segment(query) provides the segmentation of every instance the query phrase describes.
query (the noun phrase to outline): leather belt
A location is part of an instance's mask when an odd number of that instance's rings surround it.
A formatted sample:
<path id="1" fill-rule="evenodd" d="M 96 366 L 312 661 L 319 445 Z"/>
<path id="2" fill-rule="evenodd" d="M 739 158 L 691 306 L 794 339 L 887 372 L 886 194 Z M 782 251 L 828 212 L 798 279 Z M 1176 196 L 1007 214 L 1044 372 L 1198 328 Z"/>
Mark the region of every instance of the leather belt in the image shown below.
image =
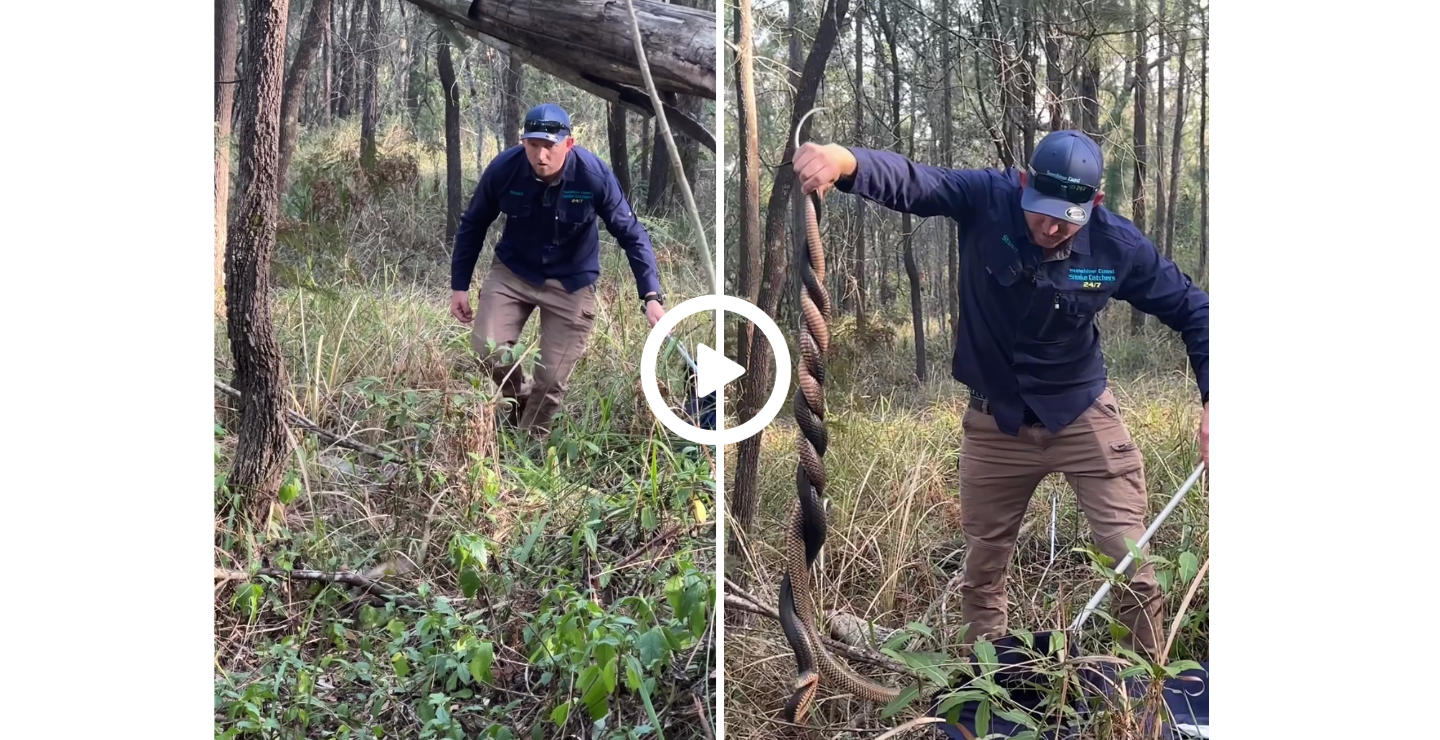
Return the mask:
<path id="1" fill-rule="evenodd" d="M 973 409 L 981 413 L 988 415 L 993 415 L 993 411 L 988 400 L 972 391 L 969 402 L 969 408 Z M 1034 411 L 1028 408 L 1024 408 L 1022 415 L 1022 424 L 1029 426 L 1038 426 L 1043 424 Z"/>

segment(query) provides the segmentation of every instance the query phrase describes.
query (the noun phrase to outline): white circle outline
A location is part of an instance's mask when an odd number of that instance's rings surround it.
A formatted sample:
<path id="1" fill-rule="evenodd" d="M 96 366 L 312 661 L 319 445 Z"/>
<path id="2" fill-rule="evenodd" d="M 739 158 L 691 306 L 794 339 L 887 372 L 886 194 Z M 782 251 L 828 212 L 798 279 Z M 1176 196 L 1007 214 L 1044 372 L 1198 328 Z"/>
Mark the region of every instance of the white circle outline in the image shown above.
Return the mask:
<path id="1" fill-rule="evenodd" d="M 652 329 L 647 338 L 641 358 L 641 381 L 646 400 L 652 412 L 669 429 L 680 437 L 699 444 L 717 446 L 736 443 L 756 434 L 775 418 L 783 405 L 790 384 L 791 360 L 785 340 L 777 324 L 756 305 L 735 296 L 710 294 L 690 299 L 670 309 Z M 659 349 L 664 340 L 680 321 L 690 316 L 706 310 L 740 314 L 758 326 L 767 338 L 776 362 L 776 382 L 766 403 L 754 418 L 732 429 L 724 427 L 723 409 L 717 409 L 717 430 L 706 430 L 686 423 L 673 412 L 660 394 L 655 372 Z"/>

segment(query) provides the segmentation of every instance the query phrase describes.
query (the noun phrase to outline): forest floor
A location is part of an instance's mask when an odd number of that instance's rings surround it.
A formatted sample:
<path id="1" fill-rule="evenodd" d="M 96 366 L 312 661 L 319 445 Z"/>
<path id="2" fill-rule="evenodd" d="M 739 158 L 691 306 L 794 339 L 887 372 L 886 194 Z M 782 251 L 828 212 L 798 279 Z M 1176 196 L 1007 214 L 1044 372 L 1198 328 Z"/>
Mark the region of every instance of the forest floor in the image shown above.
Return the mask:
<path id="1" fill-rule="evenodd" d="M 597 318 L 589 350 L 577 366 L 562 420 L 544 453 L 517 443 L 517 433 L 497 428 L 493 384 L 480 375 L 466 326 L 448 316 L 450 250 L 444 239 L 443 155 L 390 142 L 375 178 L 359 174 L 353 129 L 307 136 L 295 158 L 276 258 L 275 323 L 289 381 L 290 407 L 327 431 L 388 453 L 384 460 L 330 443 L 298 427 L 291 430 L 296 446 L 280 498 L 259 521 L 216 513 L 215 710 L 217 738 L 705 737 L 714 725 L 715 489 L 712 451 L 671 435 L 650 413 L 639 386 L 639 351 L 648 333 L 624 255 L 605 233 Z M 673 303 L 706 291 L 681 218 L 643 218 L 651 228 L 666 290 Z M 232 495 L 224 482 L 234 451 L 238 404 L 217 390 L 215 426 L 216 511 Z M 256 574 L 259 568 L 370 573 L 385 591 L 373 596 L 351 586 Z M 229 383 L 231 358 L 223 320 L 215 322 L 215 378 Z M 662 364 L 662 389 L 680 392 L 686 367 L 673 356 Z M 533 365 L 538 317 L 533 317 L 516 351 Z M 677 331 L 690 348 L 709 335 L 699 322 L 684 322 Z M 497 221 L 473 282 L 480 286 L 493 252 Z"/>
<path id="2" fill-rule="evenodd" d="M 853 316 L 834 322 L 834 357 L 827 366 L 827 418 L 828 538 L 815 574 L 818 613 L 842 612 L 873 623 L 878 637 L 868 641 L 900 666 L 958 676 L 960 650 L 958 577 L 966 550 L 960 528 L 959 455 L 967 393 L 949 374 L 950 345 L 938 323 L 927 334 L 929 382 L 914 383 L 914 352 L 909 321 L 891 321 L 884 341 L 855 337 Z M 1129 309 L 1107 311 L 1101 321 L 1111 382 L 1127 426 L 1144 453 L 1150 505 L 1146 521 L 1151 522 L 1198 464 L 1199 401 L 1179 337 L 1152 320 L 1144 335 L 1127 337 L 1119 327 L 1129 319 Z M 1087 551 L 1090 529 L 1062 475 L 1047 476 L 1032 500 L 1007 578 L 1011 627 L 1036 632 L 1064 627 L 1103 583 L 1103 570 Z M 729 738 L 765 738 L 785 729 L 779 716 L 794 680 L 795 660 L 778 622 L 727 606 L 724 665 L 726 734 Z M 764 433 L 761 456 L 759 513 L 740 562 L 726 559 L 726 577 L 740 573 L 749 594 L 773 609 L 783 573 L 782 534 L 794 497 L 796 427 L 787 407 Z M 1165 594 L 1167 635 L 1201 564 L 1208 559 L 1208 491 L 1203 477 L 1152 539 L 1152 555 Z M 888 718 L 882 705 L 822 692 L 807 724 L 826 738 L 863 738 L 898 725 L 922 706 L 918 702 Z M 1203 578 L 1180 621 L 1169 659 L 1171 668 L 1186 660 L 1208 661 L 1208 586 Z M 1081 647 L 1084 654 L 1126 657 L 1112 646 L 1107 616 L 1096 614 Z M 905 685 L 906 676 L 866 663 L 849 661 L 862 674 L 893 687 Z M 1059 497 L 1054 560 L 1051 551 L 1051 501 Z M 1122 722 L 1098 734 L 1103 738 L 1130 738 Z M 932 727 L 918 727 L 905 737 L 938 737 Z M 997 699 L 984 712 L 1014 711 Z M 733 465 L 726 465 L 727 486 L 733 485 Z M 907 304 L 897 298 L 897 314 Z"/>

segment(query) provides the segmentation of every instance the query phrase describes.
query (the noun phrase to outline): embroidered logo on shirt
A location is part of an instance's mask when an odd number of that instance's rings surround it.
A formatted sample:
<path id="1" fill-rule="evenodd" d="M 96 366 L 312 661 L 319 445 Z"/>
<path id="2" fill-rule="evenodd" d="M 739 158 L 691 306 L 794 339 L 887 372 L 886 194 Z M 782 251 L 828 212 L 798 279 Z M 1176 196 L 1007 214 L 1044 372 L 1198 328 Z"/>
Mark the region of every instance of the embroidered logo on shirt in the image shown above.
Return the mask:
<path id="1" fill-rule="evenodd" d="M 1068 275 L 1068 280 L 1080 282 L 1083 290 L 1096 290 L 1103 289 L 1106 283 L 1116 282 L 1117 277 L 1114 269 L 1107 268 L 1070 268 Z"/>
<path id="2" fill-rule="evenodd" d="M 1018 251 L 1017 247 L 1013 243 L 1008 235 L 1002 235 L 1001 239 L 1003 243 L 1013 251 Z"/>
<path id="3" fill-rule="evenodd" d="M 589 191 L 567 190 L 562 192 L 562 197 L 571 200 L 571 202 L 579 202 L 583 200 L 593 200 L 593 193 Z"/>
<path id="4" fill-rule="evenodd" d="M 520 196 L 524 197 L 524 193 L 520 191 L 511 190 L 508 192 L 512 195 Z"/>

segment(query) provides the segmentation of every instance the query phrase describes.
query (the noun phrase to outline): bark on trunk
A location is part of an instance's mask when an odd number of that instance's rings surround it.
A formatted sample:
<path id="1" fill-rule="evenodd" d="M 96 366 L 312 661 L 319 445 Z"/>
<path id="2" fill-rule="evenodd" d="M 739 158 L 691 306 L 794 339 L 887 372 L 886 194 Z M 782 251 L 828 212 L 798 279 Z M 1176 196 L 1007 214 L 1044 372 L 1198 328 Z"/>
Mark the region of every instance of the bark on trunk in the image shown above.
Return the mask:
<path id="1" fill-rule="evenodd" d="M 736 98 L 739 104 L 739 137 L 741 196 L 741 210 L 737 286 L 739 296 L 752 303 L 757 302 L 761 264 L 759 205 L 760 191 L 758 115 L 754 87 L 754 27 L 751 0 L 739 0 L 739 22 L 735 29 L 738 36 L 736 40 L 738 69 L 736 77 Z M 737 363 L 748 368 L 751 335 L 755 327 L 749 323 L 737 337 Z"/>
<path id="2" fill-rule="evenodd" d="M 1146 97 L 1148 82 L 1144 4 L 1143 0 L 1134 0 L 1135 5 L 1134 60 L 1134 114 L 1133 141 L 1135 157 L 1131 221 L 1142 234 L 1146 232 L 1145 180 L 1146 176 Z M 1144 327 L 1146 316 L 1142 311 L 1132 305 L 1130 326 L 1133 333 L 1137 333 Z"/>
<path id="3" fill-rule="evenodd" d="M 1176 83 L 1176 99 L 1175 120 L 1172 141 L 1168 206 L 1164 236 L 1164 255 L 1173 260 L 1175 223 L 1177 209 L 1183 128 L 1186 115 L 1186 89 L 1185 84 L 1187 72 L 1186 55 L 1188 51 L 1189 33 L 1187 22 L 1185 33 L 1181 41 L 1179 53 L 1180 57 L 1178 77 Z M 1188 18 L 1188 11 L 1181 16 Z"/>
<path id="4" fill-rule="evenodd" d="M 1063 54 L 1059 38 L 1051 24 L 1047 21 L 1045 45 L 1047 90 L 1047 105 L 1049 112 L 1049 130 L 1053 131 L 1067 129 L 1068 125 L 1064 119 L 1063 91 L 1063 72 L 1061 61 Z"/>
<path id="5" fill-rule="evenodd" d="M 1157 67 L 1157 83 L 1155 93 L 1155 140 L 1153 148 L 1154 158 L 1155 216 L 1152 240 L 1163 253 L 1166 249 L 1165 240 L 1167 211 L 1165 167 L 1165 77 L 1166 63 L 1162 60 Z M 1157 32 L 1159 45 L 1158 52 L 1159 58 L 1164 59 L 1167 53 L 1165 27 L 1166 0 L 1160 0 L 1157 22 Z"/>
<path id="6" fill-rule="evenodd" d="M 761 285 L 757 306 L 769 315 L 774 315 L 781 292 L 792 286 L 792 282 L 784 279 L 789 263 L 789 250 L 782 248 L 785 235 L 785 216 L 795 178 L 790 166 L 777 169 L 767 206 L 765 246 L 766 281 Z M 849 0 L 826 0 L 816 37 L 806 62 L 787 133 L 785 148 L 780 162 L 793 159 L 795 134 L 800 117 L 814 105 L 820 79 L 836 41 L 839 26 L 848 10 Z M 739 531 L 749 533 L 758 507 L 757 477 L 759 456 L 764 430 L 739 443 L 733 499 L 729 505 Z M 754 332 L 747 371 L 742 380 L 744 401 L 739 411 L 739 419 L 753 418 L 769 394 L 771 369 L 768 345 L 762 333 Z M 806 140 L 812 116 L 800 132 L 801 141 Z"/>
<path id="7" fill-rule="evenodd" d="M 866 311 L 866 206 L 863 198 L 853 198 L 856 211 L 854 256 L 852 264 L 852 273 L 854 280 L 854 306 L 857 328 L 862 328 Z M 863 34 L 864 8 L 857 8 L 854 24 L 855 76 L 855 96 L 856 104 L 854 126 L 854 140 L 858 146 L 864 139 L 864 98 Z"/>
<path id="8" fill-rule="evenodd" d="M 444 119 L 446 158 L 446 191 L 447 195 L 446 240 L 447 246 L 453 241 L 463 209 L 464 197 L 463 190 L 459 93 L 448 36 L 438 33 L 437 56 L 437 66 L 444 98 Z"/>
<path id="9" fill-rule="evenodd" d="M 612 103 L 607 104 L 608 114 L 607 132 L 611 166 L 624 197 L 629 202 L 632 198 L 628 145 L 626 111 L 622 106 Z"/>
<path id="10" fill-rule="evenodd" d="M 915 369 L 917 380 L 922 383 L 927 380 L 927 369 L 925 345 L 925 326 L 923 318 L 923 297 L 918 267 L 915 259 L 913 247 L 914 236 L 912 216 L 908 212 L 902 214 L 902 236 L 903 264 L 908 279 L 914 341 L 916 350 Z M 882 8 L 878 20 L 890 48 L 889 59 L 891 74 L 892 136 L 898 146 L 902 139 L 900 101 L 900 76 L 898 56 L 898 46 L 894 25 L 887 13 Z M 914 158 L 914 138 L 912 125 L 909 141 L 909 157 Z"/>
<path id="11" fill-rule="evenodd" d="M 949 322 L 952 338 L 958 334 L 959 322 L 959 292 L 958 225 L 954 219 L 946 219 L 947 248 L 949 269 L 947 274 L 946 295 L 949 306 Z M 941 34 L 945 41 L 943 57 L 946 71 L 943 95 L 943 124 L 945 128 L 943 138 L 945 164 L 947 168 L 954 168 L 953 147 L 953 131 L 951 89 L 955 82 L 955 68 L 956 58 L 954 41 L 948 34 Z M 949 0 L 942 0 L 942 27 L 950 28 L 950 9 Z"/>
<path id="12" fill-rule="evenodd" d="M 216 0 L 215 91 L 215 119 L 216 123 L 214 205 L 215 209 L 214 240 L 214 314 L 218 317 L 225 317 L 225 259 L 228 224 L 228 207 L 230 195 L 230 160 L 236 91 L 239 86 L 237 77 L 238 41 L 238 0 Z"/>
<path id="13" fill-rule="evenodd" d="M 1037 56 L 1035 48 L 1035 26 L 1031 12 L 1029 0 L 1024 0 L 1021 10 L 1022 38 L 1020 57 L 1022 61 L 1018 83 L 1018 99 L 1017 112 L 1022 130 L 1022 162 L 1028 163 L 1033 152 L 1037 127 L 1034 109 L 1037 84 L 1036 72 L 1037 68 Z"/>
<path id="14" fill-rule="evenodd" d="M 465 58 L 465 68 L 476 129 L 476 154 L 477 174 L 483 171 L 486 160 L 484 156 L 484 151 L 487 134 L 485 112 L 485 106 L 480 102 L 485 99 L 480 95 L 477 80 L 468 54 Z"/>
<path id="15" fill-rule="evenodd" d="M 379 113 L 379 59 L 380 13 L 380 0 L 369 0 L 366 16 L 367 28 L 365 33 L 363 75 L 364 85 L 361 136 L 361 165 L 367 170 L 374 170 L 378 156 L 376 139 Z"/>
<path id="16" fill-rule="evenodd" d="M 226 262 L 228 333 L 235 369 L 234 385 L 243 395 L 237 448 L 228 484 L 252 514 L 263 513 L 270 498 L 278 491 L 289 450 L 284 412 L 286 377 L 273 323 L 270 300 L 271 260 L 276 237 L 279 190 L 278 173 L 280 115 L 288 0 L 249 0 L 246 9 L 246 84 L 243 88 L 239 207 L 231 226 Z"/>
<path id="17" fill-rule="evenodd" d="M 1202 23 L 1202 54 L 1200 116 L 1200 130 L 1198 135 L 1200 150 L 1199 156 L 1200 178 L 1200 218 L 1199 253 L 1197 263 L 1197 281 L 1203 284 L 1208 264 L 1208 160 L 1207 139 L 1208 135 L 1207 122 L 1208 94 L 1208 11 Z"/>
<path id="18" fill-rule="evenodd" d="M 307 75 L 328 28 L 328 20 L 330 16 L 331 0 L 313 0 L 294 59 L 285 80 L 282 98 L 278 180 L 280 187 L 284 189 L 289 163 L 295 144 L 299 128 L 298 113 Z"/>
<path id="19" fill-rule="evenodd" d="M 334 3 L 330 2 L 322 41 L 323 67 L 324 71 L 322 93 L 323 104 L 322 108 L 321 119 L 327 126 L 331 124 L 333 119 L 334 105 L 333 79 L 334 75 L 334 40 L 335 20 Z"/>
<path id="20" fill-rule="evenodd" d="M 337 105 L 337 117 L 348 119 L 354 114 L 360 86 L 361 62 L 361 51 L 364 45 L 363 22 L 365 0 L 354 0 L 346 14 L 345 31 L 343 35 L 345 46 L 340 56 L 342 71 L 341 91 Z"/>
<path id="21" fill-rule="evenodd" d="M 652 160 L 650 168 L 650 178 L 647 189 L 646 208 L 648 212 L 655 212 L 667 207 L 673 202 L 672 169 L 668 147 L 664 144 L 663 135 L 656 125 L 652 149 Z"/>
<path id="22" fill-rule="evenodd" d="M 503 115 L 501 123 L 506 148 L 519 145 L 521 129 L 526 108 L 523 104 L 524 86 L 523 67 L 512 52 L 504 58 L 504 100 Z"/>

